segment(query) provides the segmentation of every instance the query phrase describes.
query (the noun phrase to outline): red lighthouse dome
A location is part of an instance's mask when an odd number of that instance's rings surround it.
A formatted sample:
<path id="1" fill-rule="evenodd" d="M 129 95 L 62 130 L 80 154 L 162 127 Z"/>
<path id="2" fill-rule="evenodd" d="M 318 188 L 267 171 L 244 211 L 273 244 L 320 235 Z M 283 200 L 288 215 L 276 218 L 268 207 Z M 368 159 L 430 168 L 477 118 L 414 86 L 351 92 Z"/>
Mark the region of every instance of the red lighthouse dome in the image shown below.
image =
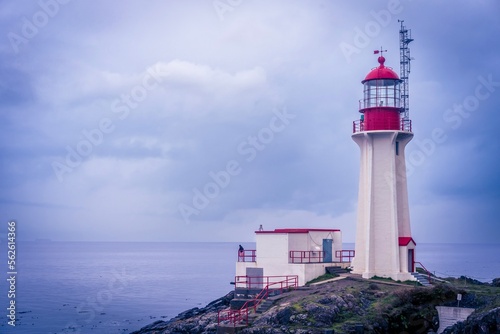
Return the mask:
<path id="1" fill-rule="evenodd" d="M 391 68 L 384 65 L 385 61 L 385 57 L 381 56 L 377 59 L 380 65 L 370 71 L 362 82 L 364 84 L 366 81 L 371 80 L 383 79 L 394 80 L 399 80 L 401 81 L 396 73 Z"/>
<path id="2" fill-rule="evenodd" d="M 379 66 L 370 71 L 362 82 L 364 86 L 364 97 L 360 102 L 359 111 L 361 114 L 360 120 L 354 122 L 354 132 L 363 131 L 390 130 L 404 130 L 401 114 L 403 110 L 401 107 L 401 102 L 400 85 L 402 81 L 396 73 L 389 67 L 385 67 L 385 57 L 378 57 Z"/>

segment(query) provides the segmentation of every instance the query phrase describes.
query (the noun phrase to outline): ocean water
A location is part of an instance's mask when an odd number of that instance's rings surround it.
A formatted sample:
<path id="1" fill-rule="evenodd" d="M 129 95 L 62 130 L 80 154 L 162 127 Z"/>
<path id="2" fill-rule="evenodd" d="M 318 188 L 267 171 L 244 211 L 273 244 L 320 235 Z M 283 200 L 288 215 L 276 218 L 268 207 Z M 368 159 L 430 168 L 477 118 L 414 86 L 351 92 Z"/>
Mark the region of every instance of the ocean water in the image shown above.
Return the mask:
<path id="1" fill-rule="evenodd" d="M 17 244 L 16 310 L 17 316 L 15 329 L 8 325 L 7 311 L 9 286 L 6 278 L 0 282 L 0 310 L 3 310 L 0 320 L 0 333 L 129 333 L 157 320 L 166 320 L 189 308 L 204 306 L 211 301 L 224 295 L 231 290 L 238 247 L 238 243 L 96 243 L 54 242 L 26 242 Z M 5 265 L 0 267 L 8 278 L 6 260 Z"/>
<path id="2" fill-rule="evenodd" d="M 490 282 L 495 278 L 500 278 L 500 244 L 462 244 L 446 243 L 442 244 L 426 243 L 418 243 L 415 252 L 416 261 L 421 262 L 427 270 L 439 277 L 459 277 L 463 275 L 483 282 Z M 343 249 L 354 249 L 354 243 L 344 243 Z"/>
<path id="3" fill-rule="evenodd" d="M 440 277 L 458 277 L 462 275 L 484 282 L 490 282 L 495 278 L 500 278 L 500 244 L 427 244 L 423 243 L 417 245 L 416 252 L 416 260 L 422 262 L 425 267 L 431 272 Z"/>
<path id="4" fill-rule="evenodd" d="M 204 306 L 211 301 L 224 295 L 231 290 L 237 256 L 238 243 L 85 243 L 63 242 L 26 242 L 18 244 L 16 286 L 16 328 L 8 325 L 9 290 L 7 261 L 0 266 L 5 278 L 0 283 L 0 308 L 4 313 L 0 319 L 0 333 L 129 333 L 157 320 L 166 320 L 187 309 Z M 475 244 L 418 244 L 416 253 L 417 259 L 438 276 L 457 276 L 464 275 L 486 282 L 500 276 L 500 244 L 489 245 Z M 247 250 L 256 247 L 251 243 L 241 243 Z M 344 249 L 353 249 L 354 244 L 345 244 Z"/>

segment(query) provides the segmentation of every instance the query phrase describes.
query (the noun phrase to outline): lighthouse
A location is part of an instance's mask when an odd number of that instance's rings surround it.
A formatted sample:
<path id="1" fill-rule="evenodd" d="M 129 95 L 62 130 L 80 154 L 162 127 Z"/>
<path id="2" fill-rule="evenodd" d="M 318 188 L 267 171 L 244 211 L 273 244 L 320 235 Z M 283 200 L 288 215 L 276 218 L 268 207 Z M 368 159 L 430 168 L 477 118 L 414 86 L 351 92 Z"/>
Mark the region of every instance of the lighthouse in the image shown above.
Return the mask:
<path id="1" fill-rule="evenodd" d="M 413 137 L 411 121 L 401 100 L 401 86 L 403 82 L 393 70 L 385 65 L 384 50 L 374 52 L 379 55 L 378 60 L 379 65 L 368 73 L 362 82 L 364 90 L 359 105 L 360 118 L 353 122 L 353 131 L 352 138 L 360 148 L 360 167 L 357 220 L 355 247 L 355 256 L 352 263 L 353 273 L 360 274 L 365 278 L 376 276 L 390 278 L 396 280 L 416 280 L 411 274 L 414 270 L 416 244 L 411 235 L 406 172 L 405 157 L 405 148 Z"/>

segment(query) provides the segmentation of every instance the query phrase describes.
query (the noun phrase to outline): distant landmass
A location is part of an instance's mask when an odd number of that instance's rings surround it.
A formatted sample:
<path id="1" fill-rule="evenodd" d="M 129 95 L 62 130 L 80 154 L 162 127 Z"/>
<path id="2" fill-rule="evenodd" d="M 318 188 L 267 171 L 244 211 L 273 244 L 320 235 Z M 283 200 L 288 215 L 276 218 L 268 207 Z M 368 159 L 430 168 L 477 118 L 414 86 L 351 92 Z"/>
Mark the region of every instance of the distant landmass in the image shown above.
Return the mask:
<path id="1" fill-rule="evenodd" d="M 35 239 L 35 242 L 52 242 L 52 239 L 44 238 L 39 238 Z"/>

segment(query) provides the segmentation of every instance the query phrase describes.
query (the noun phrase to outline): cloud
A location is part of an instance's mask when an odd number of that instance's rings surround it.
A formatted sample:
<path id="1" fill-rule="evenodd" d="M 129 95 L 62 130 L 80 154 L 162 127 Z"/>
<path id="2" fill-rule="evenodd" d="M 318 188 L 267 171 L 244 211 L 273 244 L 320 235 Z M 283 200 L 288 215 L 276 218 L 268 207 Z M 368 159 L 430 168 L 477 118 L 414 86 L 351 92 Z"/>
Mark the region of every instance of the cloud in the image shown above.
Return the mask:
<path id="1" fill-rule="evenodd" d="M 187 61 L 175 60 L 168 63 L 158 63 L 153 67 L 166 79 L 166 83 L 175 86 L 181 86 L 194 87 L 213 92 L 220 92 L 221 89 L 233 89 L 237 90 L 250 88 L 255 86 L 264 84 L 266 81 L 266 76 L 265 72 L 262 68 L 257 67 L 252 70 L 245 70 L 238 72 L 233 75 L 218 69 L 214 69 L 206 65 L 193 64 Z"/>
<path id="2" fill-rule="evenodd" d="M 449 4 L 401 1 L 397 12 L 383 18 L 391 2 L 377 1 L 362 4 L 290 1 L 247 1 L 225 13 L 222 21 L 210 2 L 151 1 L 147 3 L 109 1 L 98 5 L 75 1 L 60 7 L 58 13 L 15 53 L 7 38 L 0 43 L 2 82 L 0 86 L 0 149 L 2 153 L 0 211 L 4 217 L 16 218 L 25 225 L 26 238 L 51 238 L 65 240 L 219 240 L 252 239 L 254 227 L 263 222 L 267 228 L 294 226 L 342 227 L 346 241 L 353 241 L 357 201 L 359 150 L 350 138 L 353 120 L 359 117 L 357 101 L 363 96 L 360 81 L 377 62 L 372 49 L 387 48 L 387 65 L 399 71 L 398 19 L 403 19 L 413 34 L 410 109 L 415 136 L 406 153 L 420 154 L 425 158 L 414 165 L 409 181 L 410 205 L 414 230 L 422 242 L 440 236 L 451 243 L 479 219 L 482 232 L 469 234 L 476 241 L 497 231 L 494 210 L 498 203 L 497 146 L 494 135 L 499 118 L 500 87 L 490 84 L 489 94 L 466 116 L 446 113 L 474 97 L 481 78 L 500 83 L 498 47 L 492 42 L 500 30 L 497 3 L 485 1 L 472 5 L 465 2 L 453 8 L 459 13 L 449 17 Z M 179 203 L 192 204 L 195 189 L 202 189 L 213 180 L 210 174 L 225 171 L 230 161 L 237 161 L 242 169 L 187 225 L 178 210 Z M 20 33 L 24 17 L 30 17 L 41 8 L 36 4 L 10 4 L 2 14 L 2 30 Z M 54 161 L 65 165 L 72 149 L 80 156 L 60 183 L 52 168 Z M 368 36 L 348 63 L 339 45 L 354 42 L 359 30 Z M 294 115 L 283 128 L 275 119 L 277 110 Z M 446 140 L 428 143 L 439 128 Z M 440 221 L 439 235 L 430 233 Z M 454 233 L 445 233 L 454 221 Z"/>

